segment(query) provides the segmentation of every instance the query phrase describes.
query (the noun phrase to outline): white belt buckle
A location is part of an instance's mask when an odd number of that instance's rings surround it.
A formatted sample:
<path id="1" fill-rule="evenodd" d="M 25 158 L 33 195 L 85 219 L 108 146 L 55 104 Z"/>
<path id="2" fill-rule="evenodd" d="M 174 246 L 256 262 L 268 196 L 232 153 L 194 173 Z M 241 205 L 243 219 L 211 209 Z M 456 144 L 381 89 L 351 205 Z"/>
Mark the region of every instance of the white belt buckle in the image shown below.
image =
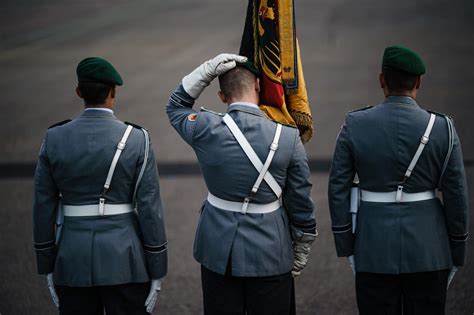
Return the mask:
<path id="1" fill-rule="evenodd" d="M 242 214 L 246 214 L 247 212 L 250 201 L 250 197 L 246 197 L 243 202 L 241 212 Z"/>
<path id="2" fill-rule="evenodd" d="M 105 198 L 100 198 L 99 201 L 98 214 L 99 216 L 103 216 L 104 214 L 105 202 Z"/>
<path id="3" fill-rule="evenodd" d="M 398 204 L 399 203 L 401 202 L 403 189 L 404 187 L 402 185 L 398 185 L 396 193 L 396 197 L 395 200 Z"/>

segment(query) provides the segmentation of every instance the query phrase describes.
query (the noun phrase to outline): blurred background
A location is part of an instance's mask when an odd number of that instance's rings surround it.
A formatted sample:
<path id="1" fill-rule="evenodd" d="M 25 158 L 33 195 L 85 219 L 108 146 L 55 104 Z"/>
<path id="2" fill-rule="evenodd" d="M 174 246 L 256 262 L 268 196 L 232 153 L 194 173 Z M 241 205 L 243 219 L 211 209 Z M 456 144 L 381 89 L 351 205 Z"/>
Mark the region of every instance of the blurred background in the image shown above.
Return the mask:
<path id="1" fill-rule="evenodd" d="M 32 240 L 31 213 L 34 165 L 45 130 L 49 125 L 81 114 L 82 102 L 75 95 L 77 62 L 88 56 L 99 56 L 110 60 L 122 75 L 125 84 L 118 89 L 115 114 L 121 118 L 149 128 L 161 175 L 160 181 L 169 241 L 169 273 L 164 282 L 155 314 L 202 314 L 199 265 L 192 258 L 192 245 L 199 207 L 207 192 L 198 170 L 194 154 L 169 125 L 164 110 L 169 95 L 183 77 L 202 62 L 222 52 L 238 53 L 244 23 L 247 1 L 216 0 L 66 1 L 55 0 L 39 1 L 1 0 L 0 6 L 0 103 L 2 144 L 0 148 L 0 195 L 2 202 L 0 217 L 0 314 L 55 314 L 44 277 L 37 275 Z M 353 277 L 345 259 L 336 258 L 327 205 L 327 184 L 329 165 L 337 134 L 347 111 L 380 102 L 384 99 L 378 83 L 383 48 L 391 44 L 403 44 L 417 51 L 425 60 L 427 67 L 418 101 L 422 107 L 452 115 L 463 146 L 472 207 L 474 180 L 474 139 L 471 125 L 474 119 L 472 96 L 474 81 L 474 2 L 470 0 L 402 0 L 394 1 L 296 0 L 296 22 L 308 92 L 314 118 L 315 136 L 306 148 L 312 167 L 313 196 L 320 235 L 313 248 L 308 266 L 296 281 L 297 314 L 357 314 Z M 467 265 L 459 271 L 448 293 L 447 314 L 474 314 L 474 252 L 471 240 Z M 213 83 L 196 103 L 218 111 L 226 111 L 217 98 L 217 84 Z"/>

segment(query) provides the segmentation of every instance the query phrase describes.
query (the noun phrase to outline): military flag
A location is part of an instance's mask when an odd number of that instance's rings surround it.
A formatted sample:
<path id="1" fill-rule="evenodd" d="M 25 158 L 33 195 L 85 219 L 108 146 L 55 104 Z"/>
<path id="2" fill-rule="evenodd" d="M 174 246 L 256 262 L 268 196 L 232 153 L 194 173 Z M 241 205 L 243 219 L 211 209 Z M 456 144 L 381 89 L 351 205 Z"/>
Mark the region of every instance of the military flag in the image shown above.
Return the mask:
<path id="1" fill-rule="evenodd" d="M 278 122 L 298 127 L 301 139 L 304 143 L 309 141 L 313 134 L 313 122 L 305 84 L 299 48 L 295 28 L 294 0 L 249 0 L 244 30 L 239 54 L 246 56 L 260 72 L 260 80 L 261 88 L 259 105 L 263 112 L 271 119 Z"/>

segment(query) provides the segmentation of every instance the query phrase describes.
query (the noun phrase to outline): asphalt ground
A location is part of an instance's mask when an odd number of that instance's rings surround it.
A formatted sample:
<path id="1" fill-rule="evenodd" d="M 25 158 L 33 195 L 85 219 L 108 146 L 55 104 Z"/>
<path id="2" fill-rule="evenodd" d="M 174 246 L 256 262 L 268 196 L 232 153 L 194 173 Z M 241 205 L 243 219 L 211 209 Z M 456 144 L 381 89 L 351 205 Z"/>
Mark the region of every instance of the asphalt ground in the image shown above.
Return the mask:
<path id="1" fill-rule="evenodd" d="M 34 164 L 45 129 L 55 122 L 77 116 L 81 110 L 81 101 L 74 96 L 76 64 L 87 55 L 107 57 L 118 69 L 124 78 L 124 86 L 118 89 L 116 114 L 120 119 L 134 122 L 149 128 L 159 165 L 179 165 L 175 171 L 164 170 L 161 185 L 169 244 L 169 269 L 155 314 L 202 314 L 199 266 L 192 257 L 192 244 L 200 204 L 207 192 L 199 174 L 181 171 L 187 167 L 194 167 L 196 160 L 193 153 L 169 125 L 164 110 L 167 99 L 182 77 L 202 62 L 221 52 L 238 52 L 247 1 L 180 1 L 17 1 L 5 0 L 0 3 L 0 134 L 2 138 L 0 149 L 0 196 L 3 204 L 0 217 L 0 314 L 55 314 L 44 279 L 36 274 L 31 231 L 32 180 L 27 171 L 25 176 L 5 175 L 10 168 L 14 173 Z M 326 163 L 331 157 L 337 133 L 347 111 L 380 102 L 383 97 L 377 83 L 383 47 L 399 42 L 419 52 L 425 60 L 428 68 L 418 99 L 422 107 L 450 114 L 454 119 L 463 147 L 469 186 L 474 186 L 474 141 L 471 128 L 474 115 L 471 97 L 474 80 L 472 61 L 474 54 L 474 1 L 409 0 L 389 1 L 296 0 L 297 28 L 309 97 L 315 121 L 315 137 L 306 147 L 309 158 L 316 163 Z M 316 204 L 319 236 L 313 248 L 308 266 L 296 281 L 298 314 L 357 314 L 353 278 L 345 260 L 336 258 L 331 232 L 327 201 L 327 167 L 314 167 L 312 196 Z M 461 269 L 448 293 L 447 314 L 474 314 L 474 285 L 473 246 L 470 240 L 467 265 Z M 212 84 L 196 103 L 222 112 L 226 109 L 217 101 L 217 84 Z M 470 206 L 474 192 L 470 189 Z"/>

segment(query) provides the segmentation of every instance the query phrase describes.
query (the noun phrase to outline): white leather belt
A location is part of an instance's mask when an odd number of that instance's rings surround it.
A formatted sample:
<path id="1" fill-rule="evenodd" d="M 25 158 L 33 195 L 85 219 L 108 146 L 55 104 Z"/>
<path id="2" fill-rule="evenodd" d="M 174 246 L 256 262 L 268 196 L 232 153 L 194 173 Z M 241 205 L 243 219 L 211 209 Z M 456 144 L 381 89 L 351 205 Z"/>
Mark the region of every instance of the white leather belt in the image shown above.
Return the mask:
<path id="1" fill-rule="evenodd" d="M 208 194 L 207 201 L 212 205 L 220 209 L 230 211 L 244 213 L 242 214 L 249 213 L 269 213 L 274 211 L 280 208 L 282 204 L 280 199 L 270 203 L 266 204 L 259 204 L 249 203 L 247 208 L 245 212 L 242 211 L 243 207 L 242 206 L 243 202 L 237 202 L 225 200 L 215 196 L 209 192 Z"/>
<path id="2" fill-rule="evenodd" d="M 396 202 L 397 191 L 389 192 L 376 192 L 361 190 L 361 200 L 369 202 Z M 413 202 L 427 200 L 432 199 L 436 197 L 435 190 L 427 191 L 416 193 L 409 193 L 403 192 L 401 195 L 401 202 Z"/>
<path id="3" fill-rule="evenodd" d="M 90 205 L 63 205 L 64 216 L 74 217 L 89 216 L 114 215 L 128 213 L 133 211 L 132 204 L 104 204 L 104 210 L 103 214 L 100 214 L 99 209 L 99 204 L 92 204 Z"/>

